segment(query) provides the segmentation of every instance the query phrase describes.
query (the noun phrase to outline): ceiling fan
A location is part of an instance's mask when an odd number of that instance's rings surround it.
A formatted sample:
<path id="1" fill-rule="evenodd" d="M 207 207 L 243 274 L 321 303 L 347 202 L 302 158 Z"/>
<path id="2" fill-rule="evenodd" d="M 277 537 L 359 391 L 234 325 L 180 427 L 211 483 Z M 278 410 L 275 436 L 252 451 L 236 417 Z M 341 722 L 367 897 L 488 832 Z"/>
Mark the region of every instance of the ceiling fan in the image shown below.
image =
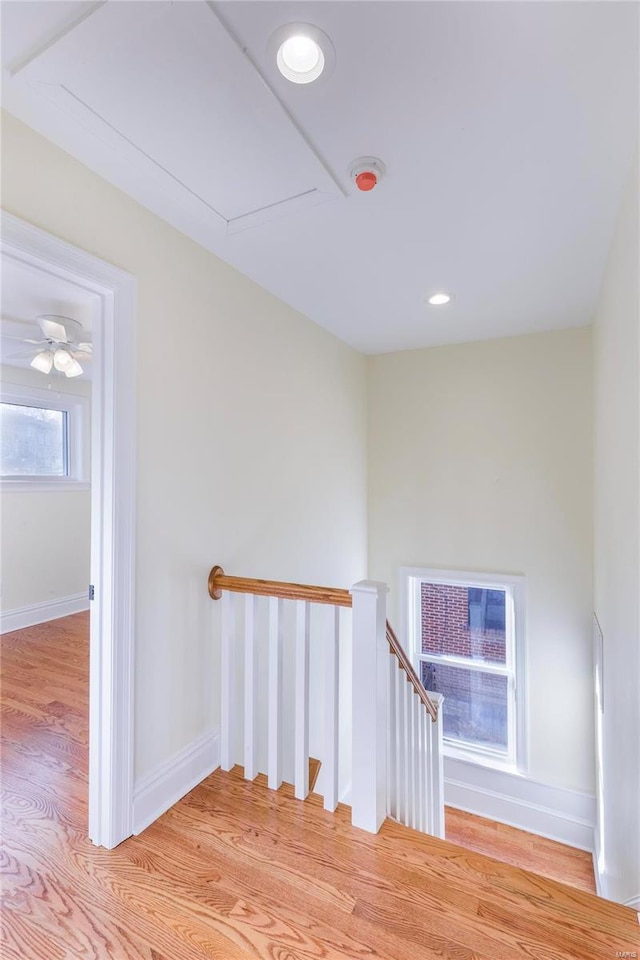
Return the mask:
<path id="1" fill-rule="evenodd" d="M 40 315 L 36 319 L 43 335 L 41 339 L 13 338 L 34 345 L 38 348 L 30 364 L 34 368 L 43 374 L 50 374 L 52 368 L 69 378 L 80 376 L 84 372 L 79 360 L 90 360 L 92 356 L 92 344 L 79 338 L 84 332 L 81 323 L 73 319 L 56 315 Z"/>

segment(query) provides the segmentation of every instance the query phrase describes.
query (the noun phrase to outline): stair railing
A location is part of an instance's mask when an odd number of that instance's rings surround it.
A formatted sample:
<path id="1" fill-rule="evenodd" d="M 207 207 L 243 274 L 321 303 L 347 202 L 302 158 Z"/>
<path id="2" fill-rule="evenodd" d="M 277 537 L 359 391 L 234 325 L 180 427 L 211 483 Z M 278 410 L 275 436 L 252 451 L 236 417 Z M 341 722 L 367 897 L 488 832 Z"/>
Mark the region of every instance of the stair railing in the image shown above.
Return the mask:
<path id="1" fill-rule="evenodd" d="M 221 766 L 225 771 L 242 762 L 245 778 L 252 780 L 260 772 L 266 773 L 269 787 L 277 790 L 285 780 L 284 764 L 283 673 L 285 634 L 285 603 L 294 603 L 293 706 L 293 769 L 288 774 L 298 800 L 309 794 L 310 604 L 328 605 L 333 608 L 330 630 L 323 636 L 323 742 L 321 778 L 325 809 L 335 811 L 339 798 L 340 732 L 339 723 L 340 645 L 345 628 L 340 616 L 341 608 L 352 608 L 352 669 L 351 780 L 350 797 L 353 825 L 376 833 L 387 815 L 421 831 L 443 836 L 444 822 L 441 696 L 426 692 L 386 617 L 386 584 L 364 580 L 347 589 L 229 576 L 217 565 L 209 573 L 208 587 L 211 599 L 221 599 Z M 266 653 L 266 707 L 260 694 L 264 683 L 257 666 Z M 266 724 L 266 759 L 259 757 L 260 732 Z M 237 631 L 238 594 L 244 594 L 241 632 Z M 242 674 L 242 697 L 237 697 L 237 672 Z"/>
<path id="2" fill-rule="evenodd" d="M 444 783 L 442 737 L 442 695 L 425 690 L 388 621 L 387 638 L 391 651 L 389 678 L 387 801 L 388 815 L 414 829 L 443 838 L 445 834 L 444 813 Z"/>

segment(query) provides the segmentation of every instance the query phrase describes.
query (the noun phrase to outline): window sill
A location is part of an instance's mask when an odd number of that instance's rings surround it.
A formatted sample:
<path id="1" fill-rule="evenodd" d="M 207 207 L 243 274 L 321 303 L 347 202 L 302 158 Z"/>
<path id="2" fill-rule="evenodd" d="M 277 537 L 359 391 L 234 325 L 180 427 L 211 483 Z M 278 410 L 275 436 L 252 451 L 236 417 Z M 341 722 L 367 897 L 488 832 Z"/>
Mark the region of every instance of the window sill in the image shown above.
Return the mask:
<path id="1" fill-rule="evenodd" d="M 6 480 L 0 480 L 0 493 L 13 492 L 76 492 L 89 491 L 91 486 L 88 481 L 76 481 L 67 479 L 59 481 L 45 479 L 41 480 Z"/>
<path id="2" fill-rule="evenodd" d="M 516 775 L 525 776 L 523 771 L 516 762 L 508 759 L 503 759 L 489 755 L 480 751 L 476 752 L 472 750 L 460 748 L 450 745 L 445 741 L 443 745 L 443 755 L 452 759 L 473 765 L 487 768 Z"/>

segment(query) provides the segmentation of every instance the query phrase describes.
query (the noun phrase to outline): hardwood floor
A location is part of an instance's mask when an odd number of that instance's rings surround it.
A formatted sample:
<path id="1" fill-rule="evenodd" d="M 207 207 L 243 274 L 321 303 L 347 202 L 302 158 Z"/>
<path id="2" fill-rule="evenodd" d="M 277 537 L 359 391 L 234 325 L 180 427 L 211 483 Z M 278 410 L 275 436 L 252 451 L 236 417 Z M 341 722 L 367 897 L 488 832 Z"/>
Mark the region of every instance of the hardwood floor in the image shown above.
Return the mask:
<path id="1" fill-rule="evenodd" d="M 626 951 L 640 951 L 640 929 L 633 911 L 444 841 L 425 837 L 387 821 L 377 837 L 352 829 L 344 806 L 331 816 L 316 796 L 301 804 L 287 787 L 275 794 L 266 789 L 263 778 L 247 784 L 238 771 L 216 772 L 141 835 L 110 851 L 93 847 L 85 835 L 87 811 L 87 619 L 80 615 L 2 637 L 4 922 L 2 928 L 3 960 L 324 960 L 443 960 L 599 960 Z"/>
<path id="2" fill-rule="evenodd" d="M 445 812 L 445 830 L 447 840 L 512 865 L 533 871 L 541 876 L 562 882 L 594 894 L 596 890 L 593 866 L 593 859 L 591 854 L 513 827 L 448 807 Z"/>

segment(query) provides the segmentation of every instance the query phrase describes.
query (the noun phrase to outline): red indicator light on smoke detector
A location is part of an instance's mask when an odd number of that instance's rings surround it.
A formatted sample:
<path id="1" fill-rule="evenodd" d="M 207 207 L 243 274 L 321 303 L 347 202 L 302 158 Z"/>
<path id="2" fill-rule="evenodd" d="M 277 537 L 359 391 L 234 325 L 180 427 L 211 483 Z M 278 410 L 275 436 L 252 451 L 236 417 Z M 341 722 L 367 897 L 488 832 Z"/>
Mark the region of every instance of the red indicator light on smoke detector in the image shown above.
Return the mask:
<path id="1" fill-rule="evenodd" d="M 355 161 L 351 166 L 350 171 L 350 175 L 359 191 L 368 192 L 374 189 L 384 175 L 385 171 L 384 164 L 376 158 L 366 157 Z"/>
<path id="2" fill-rule="evenodd" d="M 376 173 L 372 171 L 366 171 L 358 174 L 355 178 L 356 186 L 362 191 L 368 191 L 374 188 L 378 181 Z"/>

